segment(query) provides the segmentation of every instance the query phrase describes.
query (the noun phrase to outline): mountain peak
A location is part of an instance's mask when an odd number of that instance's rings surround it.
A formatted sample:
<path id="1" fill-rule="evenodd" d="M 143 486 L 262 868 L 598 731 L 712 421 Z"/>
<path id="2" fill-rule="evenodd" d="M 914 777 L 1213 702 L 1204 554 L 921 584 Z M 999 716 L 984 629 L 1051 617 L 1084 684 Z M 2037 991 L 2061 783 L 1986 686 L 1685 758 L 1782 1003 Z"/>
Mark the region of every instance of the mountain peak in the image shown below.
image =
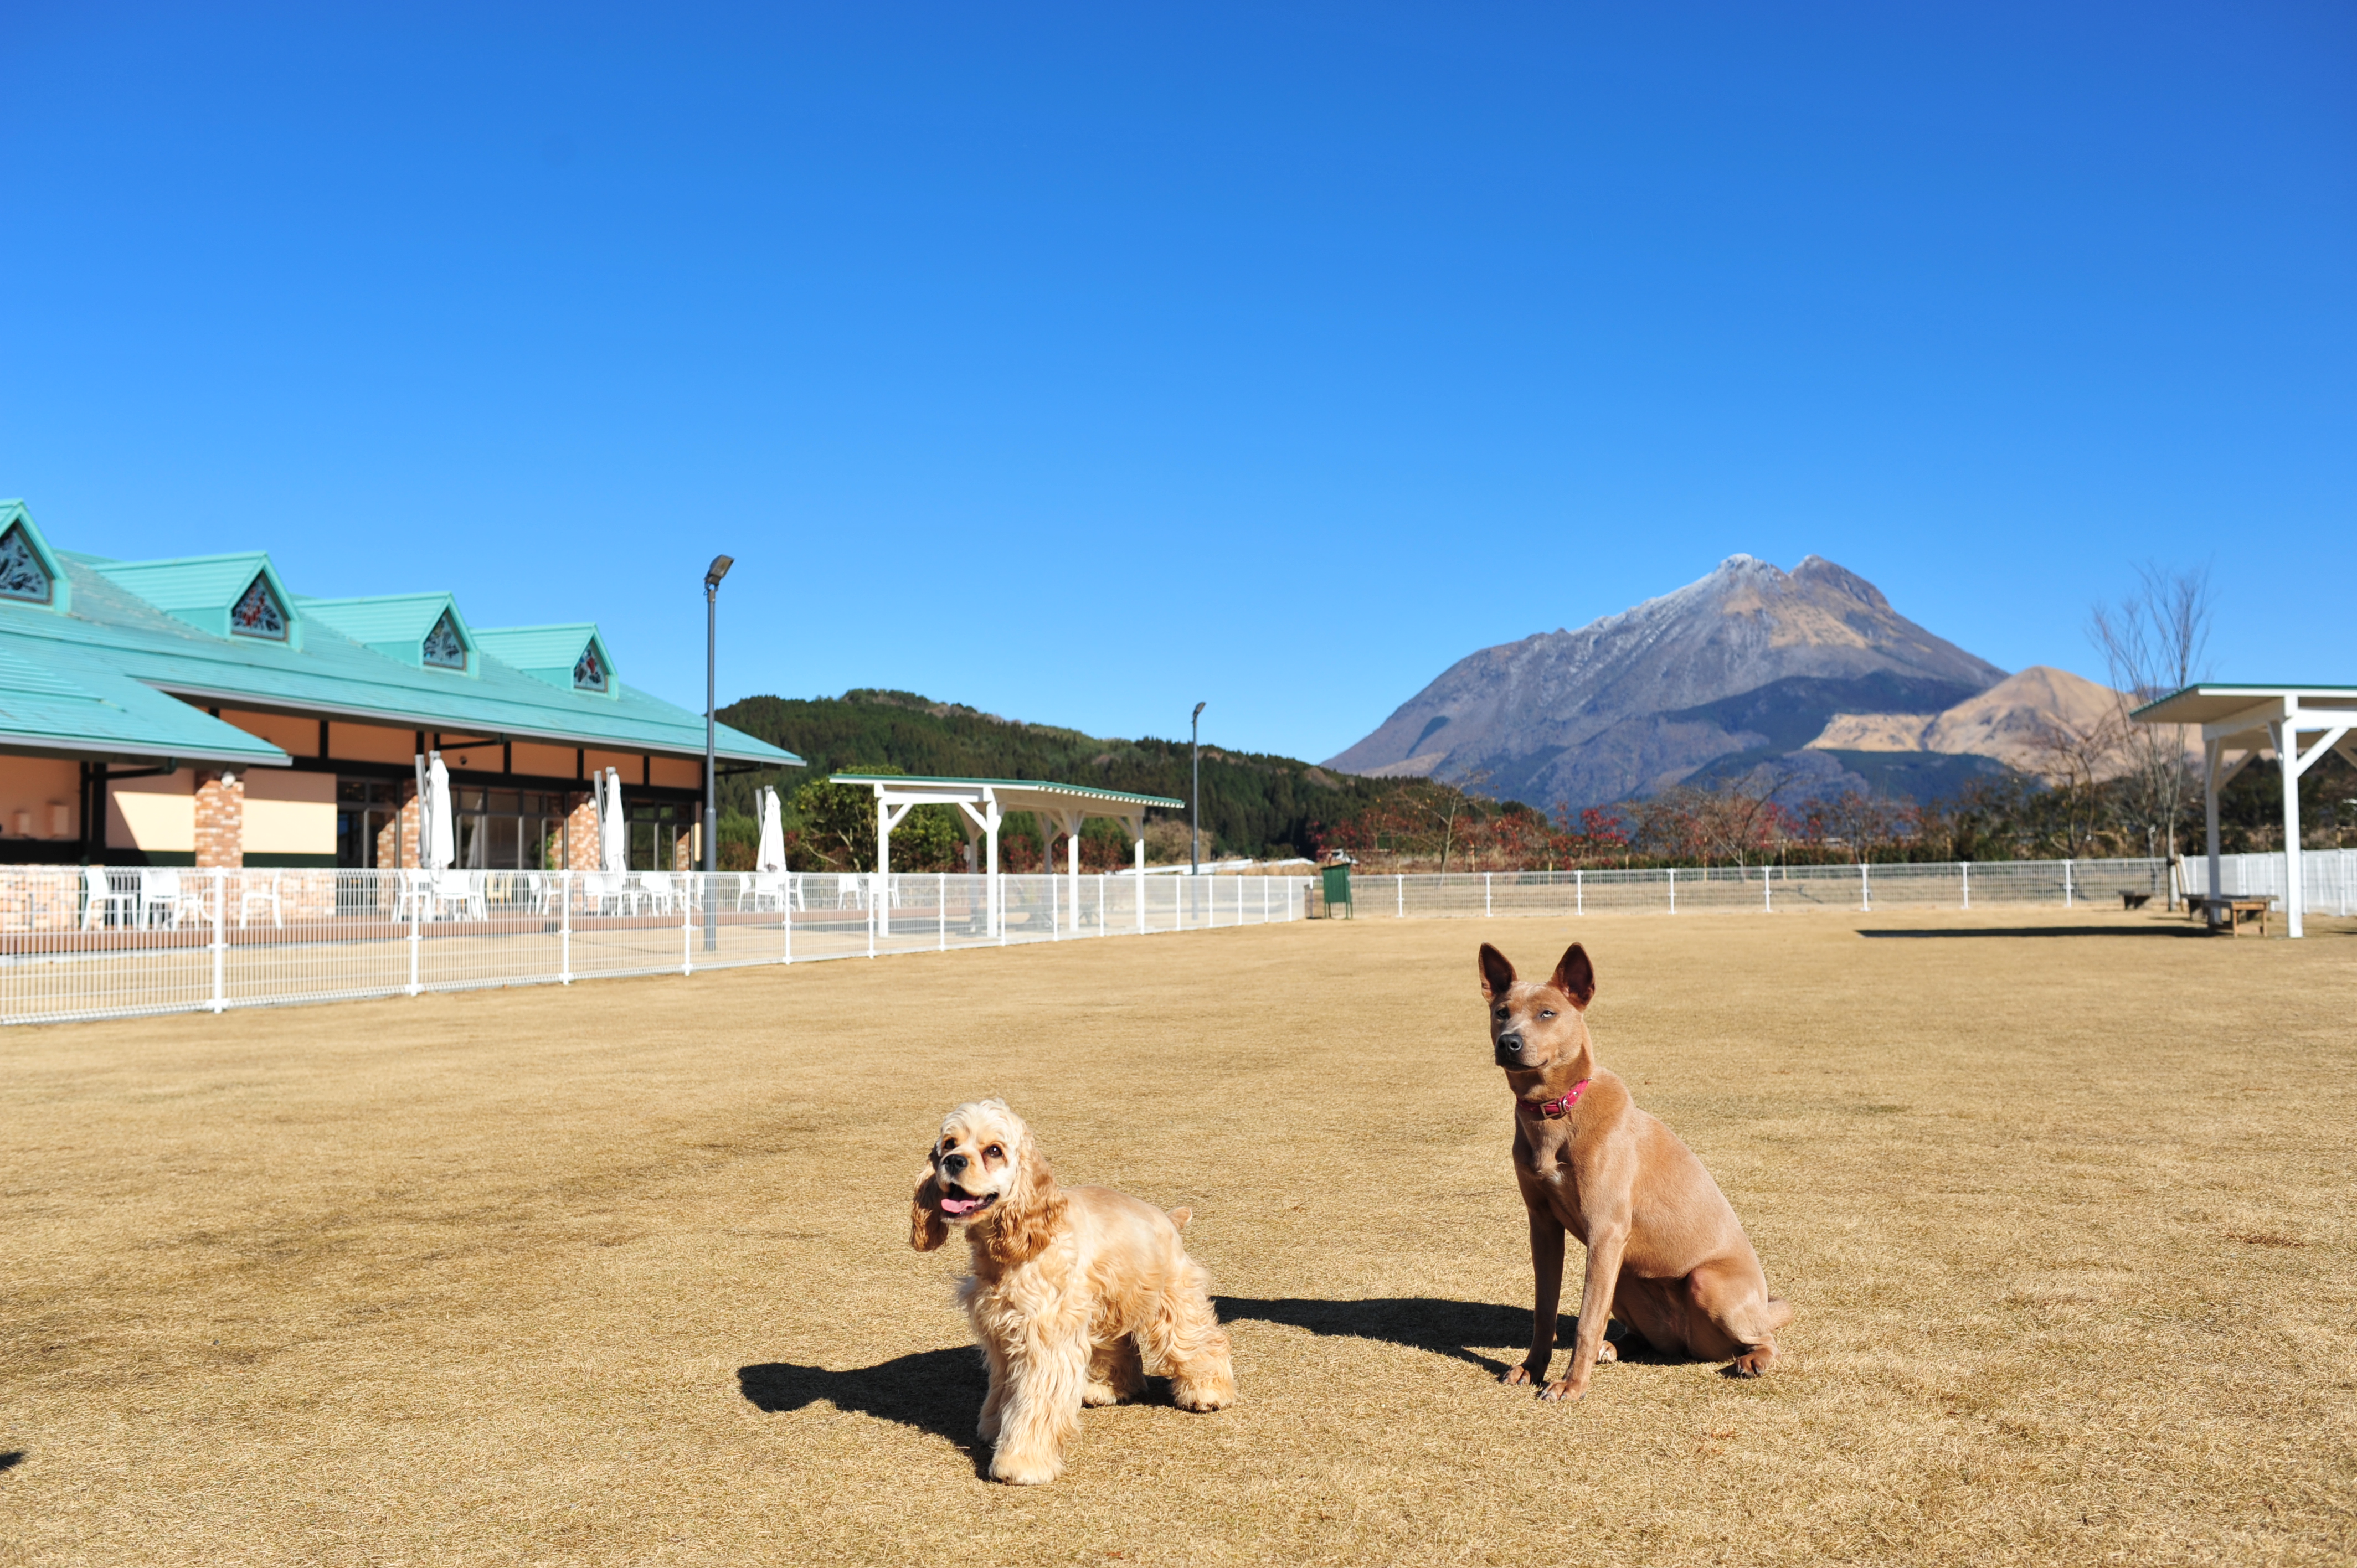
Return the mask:
<path id="1" fill-rule="evenodd" d="M 1644 794 L 1687 777 L 1720 757 L 1756 752 L 1801 721 L 1798 708 L 1866 701 L 1888 685 L 1931 703 L 1929 713 L 1994 685 L 2006 673 L 1899 615 L 1871 582 L 1814 553 L 1788 574 L 1770 563 L 1738 552 L 1686 586 L 1581 627 L 1483 650 L 1458 661 L 1375 731 L 1328 764 L 1351 772 L 1486 779 L 1488 789 L 1543 805 L 1587 806 Z M 1802 682 L 1778 698 L 1773 735 L 1760 729 L 1742 703 L 1721 713 L 1712 706 L 1780 682 Z"/>

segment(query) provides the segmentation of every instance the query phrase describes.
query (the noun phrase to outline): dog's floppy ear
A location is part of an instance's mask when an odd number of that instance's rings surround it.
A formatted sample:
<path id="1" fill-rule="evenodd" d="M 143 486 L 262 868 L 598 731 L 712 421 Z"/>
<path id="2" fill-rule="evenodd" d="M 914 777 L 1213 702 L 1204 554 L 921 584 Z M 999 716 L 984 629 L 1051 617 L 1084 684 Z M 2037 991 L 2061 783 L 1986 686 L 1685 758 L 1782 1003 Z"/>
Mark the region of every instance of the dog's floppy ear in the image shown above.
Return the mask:
<path id="1" fill-rule="evenodd" d="M 987 1247 L 990 1256 L 1002 1265 L 1014 1266 L 1028 1262 L 1048 1246 L 1064 1222 L 1068 1201 L 1059 1191 L 1050 1167 L 1028 1136 L 1023 1144 L 1024 1178 L 1019 1195 L 1011 1199 L 1002 1199 L 993 1211 L 993 1222 Z"/>
<path id="2" fill-rule="evenodd" d="M 1576 942 L 1566 951 L 1552 975 L 1550 983 L 1570 999 L 1575 1007 L 1584 1012 L 1595 995 L 1596 984 L 1593 967 L 1581 944 Z"/>
<path id="3" fill-rule="evenodd" d="M 928 1251 L 940 1248 L 947 1240 L 948 1227 L 941 1213 L 939 1206 L 941 1194 L 934 1170 L 929 1158 L 911 1201 L 910 1213 L 910 1245 L 916 1251 Z"/>
<path id="4" fill-rule="evenodd" d="M 1485 998 L 1494 1001 L 1501 998 L 1514 983 L 1516 976 L 1511 962 L 1494 946 L 1485 943 L 1480 946 L 1478 961 Z"/>

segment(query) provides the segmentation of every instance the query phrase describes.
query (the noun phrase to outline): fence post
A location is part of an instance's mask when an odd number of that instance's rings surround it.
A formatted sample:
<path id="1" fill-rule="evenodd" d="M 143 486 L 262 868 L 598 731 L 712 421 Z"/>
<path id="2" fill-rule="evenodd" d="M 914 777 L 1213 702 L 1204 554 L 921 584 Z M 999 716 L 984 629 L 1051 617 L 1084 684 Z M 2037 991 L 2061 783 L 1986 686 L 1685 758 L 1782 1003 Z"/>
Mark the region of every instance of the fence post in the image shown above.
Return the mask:
<path id="1" fill-rule="evenodd" d="M 1576 915 L 1584 916 L 1584 868 L 1575 868 Z"/>
<path id="2" fill-rule="evenodd" d="M 224 971 L 225 963 L 225 905 L 226 868 L 213 867 L 212 996 L 210 1010 L 217 1015 L 225 1009 Z"/>
<path id="3" fill-rule="evenodd" d="M 1962 908 L 1965 910 L 1970 910 L 1969 863 L 1959 863 L 1963 894 Z"/>
<path id="4" fill-rule="evenodd" d="M 1861 911 L 1870 911 L 1870 885 L 1867 863 L 1861 859 L 1860 863 L 1861 881 Z"/>
<path id="5" fill-rule="evenodd" d="M 1668 883 L 1669 912 L 1674 915 L 1676 911 L 1675 894 L 1675 885 L 1676 868 L 1673 866 L 1668 869 Z"/>
<path id="6" fill-rule="evenodd" d="M 937 907 L 939 940 L 937 950 L 946 950 L 946 874 L 938 874 Z"/>
<path id="7" fill-rule="evenodd" d="M 692 945 L 694 899 L 683 896 L 681 900 L 683 943 L 683 974 L 693 975 Z M 698 873 L 681 874 L 684 882 L 690 882 Z M 683 886 L 683 894 L 688 889 Z"/>
<path id="8" fill-rule="evenodd" d="M 1772 914 L 1772 885 L 1771 867 L 1762 865 L 1763 898 L 1764 912 Z"/>
<path id="9" fill-rule="evenodd" d="M 2067 857 L 2063 863 L 2063 875 L 2066 909 L 2073 908 L 2072 862 Z"/>
<path id="10" fill-rule="evenodd" d="M 420 917 L 424 890 L 421 872 L 404 870 L 400 875 L 406 880 L 410 915 L 410 973 L 407 993 L 413 997 L 420 993 Z"/>
<path id="11" fill-rule="evenodd" d="M 560 909 L 560 984 L 569 984 L 573 977 L 570 968 L 570 913 L 572 872 L 564 871 L 557 873 Z"/>
<path id="12" fill-rule="evenodd" d="M 1397 907 L 1394 918 L 1404 918 L 1404 874 L 1395 875 L 1395 889 L 1397 897 Z"/>
<path id="13" fill-rule="evenodd" d="M 792 961 L 791 945 L 792 915 L 797 897 L 797 875 L 787 871 L 784 875 L 784 896 L 781 901 L 783 931 L 781 963 L 791 964 Z"/>
<path id="14" fill-rule="evenodd" d="M 867 956 L 872 959 L 877 956 L 876 941 L 877 930 L 877 905 L 880 897 L 880 878 L 870 884 L 870 895 L 866 901 L 866 911 Z"/>
<path id="15" fill-rule="evenodd" d="M 1492 915 L 1491 874 L 1484 873 L 1485 918 Z"/>

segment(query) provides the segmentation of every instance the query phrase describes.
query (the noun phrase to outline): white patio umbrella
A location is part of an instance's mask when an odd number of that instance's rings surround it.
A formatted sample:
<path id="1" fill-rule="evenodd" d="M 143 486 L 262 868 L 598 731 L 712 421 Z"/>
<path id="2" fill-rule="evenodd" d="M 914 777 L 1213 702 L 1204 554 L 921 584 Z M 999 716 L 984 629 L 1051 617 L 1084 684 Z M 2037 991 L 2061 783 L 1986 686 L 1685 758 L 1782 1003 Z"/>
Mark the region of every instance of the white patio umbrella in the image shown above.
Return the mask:
<path id="1" fill-rule="evenodd" d="M 438 871 L 449 867 L 457 858 L 450 785 L 447 770 L 438 752 L 430 755 L 426 781 L 426 796 L 423 805 L 422 864 L 426 869 Z"/>
<path id="2" fill-rule="evenodd" d="M 760 832 L 756 868 L 762 872 L 778 872 L 785 869 L 780 803 L 774 789 L 765 787 L 762 792 Z"/>
<path id="3" fill-rule="evenodd" d="M 618 772 L 610 768 L 607 772 L 608 785 L 604 795 L 600 838 L 602 868 L 608 872 L 624 872 L 628 870 L 628 842 Z"/>

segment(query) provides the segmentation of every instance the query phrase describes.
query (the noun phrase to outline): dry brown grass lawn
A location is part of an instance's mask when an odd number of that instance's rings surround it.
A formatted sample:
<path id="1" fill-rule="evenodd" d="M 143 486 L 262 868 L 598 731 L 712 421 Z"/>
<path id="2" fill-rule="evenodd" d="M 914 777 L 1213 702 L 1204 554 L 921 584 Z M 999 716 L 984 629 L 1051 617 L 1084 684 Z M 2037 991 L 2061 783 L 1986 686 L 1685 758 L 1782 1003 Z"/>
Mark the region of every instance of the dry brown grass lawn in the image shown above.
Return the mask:
<path id="1" fill-rule="evenodd" d="M 1796 1316 L 1778 1370 L 1749 1384 L 1690 1364 L 1606 1367 L 1584 1406 L 1545 1406 L 1493 1380 L 1526 1332 L 1527 1272 L 1504 1090 L 1488 1058 L 1471 955 L 1485 936 L 1529 966 L 1553 959 L 1572 923 L 1360 921 L 5 1034 L 5 1230 L 0 1558 L 32 1563 L 1636 1563 L 2347 1561 L 2356 1544 L 2351 1192 L 2357 1174 L 2357 929 L 2324 920 L 2309 942 L 2181 940 L 2165 918 L 1999 914 L 1618 918 L 1577 927 L 1599 961 L 1598 1048 L 1716 1171 Z M 1019 1490 L 978 1480 L 971 1430 L 982 1381 L 950 1292 L 963 1250 L 908 1251 L 906 1194 L 942 1109 L 1001 1092 L 1031 1119 L 1063 1176 L 1198 1209 L 1189 1242 L 1213 1273 L 1232 1332 L 1242 1404 L 1208 1418 L 1154 1403 L 1090 1413 L 1063 1482 Z"/>

